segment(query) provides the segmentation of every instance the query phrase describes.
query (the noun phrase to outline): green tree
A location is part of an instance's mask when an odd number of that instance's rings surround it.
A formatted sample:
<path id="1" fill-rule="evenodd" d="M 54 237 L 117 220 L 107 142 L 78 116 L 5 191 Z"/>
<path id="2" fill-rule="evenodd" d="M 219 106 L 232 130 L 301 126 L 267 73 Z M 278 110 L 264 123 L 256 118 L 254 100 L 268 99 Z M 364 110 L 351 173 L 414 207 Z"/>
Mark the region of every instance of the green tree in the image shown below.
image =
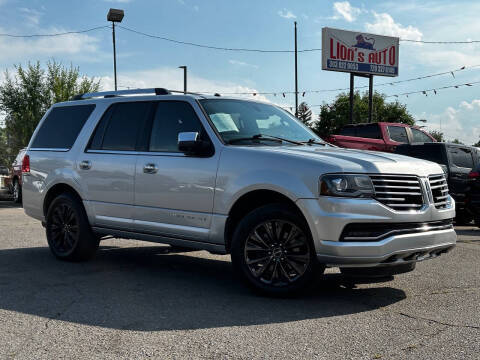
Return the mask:
<path id="1" fill-rule="evenodd" d="M 0 111 L 5 113 L 5 125 L 3 146 L 7 147 L 9 156 L 6 161 L 10 163 L 21 148 L 25 147 L 28 143 L 32 134 L 41 118 L 51 105 L 57 102 L 67 101 L 75 94 L 99 90 L 100 86 L 99 80 L 80 75 L 78 67 L 66 67 L 54 61 L 49 61 L 46 70 L 42 69 L 39 61 L 34 64 L 28 63 L 26 67 L 15 65 L 15 74 L 13 75 L 6 71 L 4 83 L 0 85 Z"/>
<path id="2" fill-rule="evenodd" d="M 478 141 L 474 144 L 472 146 L 476 147 L 480 147 L 480 140 Z"/>
<path id="3" fill-rule="evenodd" d="M 341 92 L 331 104 L 324 103 L 321 107 L 318 121 L 313 128 L 321 137 L 327 137 L 338 132 L 340 128 L 349 123 L 349 113 L 350 109 L 349 102 L 349 95 Z M 415 123 L 413 116 L 406 110 L 406 105 L 402 104 L 397 101 L 391 102 L 386 101 L 386 95 L 375 92 L 373 96 L 373 101 L 372 122 L 397 122 L 412 125 Z M 368 121 L 368 92 L 361 94 L 357 91 L 354 96 L 353 123 L 364 123 Z"/>
<path id="4" fill-rule="evenodd" d="M 312 118 L 312 112 L 306 102 L 302 102 L 298 107 L 298 111 L 297 118 L 301 120 L 304 124 L 308 125 Z"/>
<path id="5" fill-rule="evenodd" d="M 445 142 L 445 140 L 444 133 L 438 130 L 431 130 L 433 131 L 429 131 L 428 133 L 439 142 Z"/>
<path id="6" fill-rule="evenodd" d="M 465 144 L 458 139 L 458 138 L 456 138 L 450 142 L 456 144 L 463 144 L 461 145 Z"/>

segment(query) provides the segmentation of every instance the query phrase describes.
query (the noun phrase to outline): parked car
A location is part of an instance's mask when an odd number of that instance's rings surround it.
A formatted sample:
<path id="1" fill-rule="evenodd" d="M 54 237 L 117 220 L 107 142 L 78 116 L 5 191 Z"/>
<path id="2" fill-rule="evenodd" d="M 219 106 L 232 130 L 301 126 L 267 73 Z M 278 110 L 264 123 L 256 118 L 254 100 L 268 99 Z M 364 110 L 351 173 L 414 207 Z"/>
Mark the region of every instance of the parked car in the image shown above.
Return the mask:
<path id="1" fill-rule="evenodd" d="M 473 147 L 459 144 L 447 143 L 426 143 L 424 144 L 403 145 L 397 146 L 396 153 L 435 162 L 442 167 L 447 177 L 449 190 L 451 195 L 455 200 L 456 206 L 456 222 L 459 224 L 466 224 L 472 221 L 473 217 L 465 208 L 465 196 L 469 187 L 469 173 L 480 163 L 478 150 Z"/>
<path id="2" fill-rule="evenodd" d="M 238 276 L 254 289 L 270 294 L 294 293 L 305 287 L 327 267 L 339 267 L 344 272 L 356 275 L 391 275 L 413 270 L 417 261 L 433 258 L 453 248 L 457 242 L 452 223 L 455 211 L 454 202 L 446 191 L 434 198 L 426 184 L 447 184 L 441 167 L 433 163 L 392 154 L 383 154 L 338 148 L 325 143 L 290 114 L 278 107 L 260 102 L 201 95 L 173 95 L 167 90 L 158 88 L 95 93 L 76 96 L 74 101 L 55 104 L 45 115 L 35 130 L 23 160 L 23 205 L 27 214 L 43 222 L 51 251 L 56 257 L 66 260 L 81 260 L 93 257 L 102 236 L 137 239 L 231 255 L 233 267 Z"/>
<path id="3" fill-rule="evenodd" d="M 12 164 L 10 175 L 8 181 L 10 188 L 10 190 L 13 196 L 13 201 L 17 203 L 22 203 L 22 161 L 26 151 L 26 148 L 20 150 Z"/>
<path id="4" fill-rule="evenodd" d="M 4 166 L 0 166 L 0 196 L 4 196 L 9 194 L 8 177 L 9 173 L 8 168 Z"/>
<path id="5" fill-rule="evenodd" d="M 394 152 L 397 145 L 405 143 L 409 144 L 416 143 L 424 143 L 437 142 L 432 136 L 422 130 L 418 127 L 413 127 L 405 124 L 397 123 L 377 122 L 379 123 L 370 123 L 350 124 L 343 127 L 340 131 L 338 135 L 333 135 L 327 139 L 327 141 L 340 147 L 388 152 Z"/>
<path id="6" fill-rule="evenodd" d="M 468 182 L 468 186 L 465 197 L 465 207 L 467 211 L 473 218 L 476 226 L 480 227 L 480 164 L 477 164 L 468 175 L 469 180 Z M 477 147 L 477 151 L 479 150 Z"/>

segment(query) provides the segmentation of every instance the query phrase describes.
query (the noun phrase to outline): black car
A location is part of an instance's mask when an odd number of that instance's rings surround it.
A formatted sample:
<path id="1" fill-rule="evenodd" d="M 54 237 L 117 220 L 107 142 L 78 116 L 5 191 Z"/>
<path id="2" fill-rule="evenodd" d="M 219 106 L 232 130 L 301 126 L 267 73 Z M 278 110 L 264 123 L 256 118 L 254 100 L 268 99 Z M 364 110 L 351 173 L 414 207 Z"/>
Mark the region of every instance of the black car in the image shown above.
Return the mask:
<path id="1" fill-rule="evenodd" d="M 480 164 L 478 149 L 477 148 L 460 144 L 446 143 L 424 143 L 420 144 L 406 144 L 397 146 L 396 153 L 435 162 L 439 164 L 443 169 L 447 177 L 450 195 L 454 198 L 456 205 L 456 217 L 455 219 L 457 224 L 466 224 L 472 221 L 473 217 L 470 211 L 466 208 L 465 204 L 466 194 L 469 190 L 470 182 L 469 177 L 469 173 Z"/>
<path id="2" fill-rule="evenodd" d="M 469 173 L 469 186 L 466 193 L 465 202 L 465 207 L 468 212 L 473 218 L 477 226 L 480 227 L 480 163 Z"/>

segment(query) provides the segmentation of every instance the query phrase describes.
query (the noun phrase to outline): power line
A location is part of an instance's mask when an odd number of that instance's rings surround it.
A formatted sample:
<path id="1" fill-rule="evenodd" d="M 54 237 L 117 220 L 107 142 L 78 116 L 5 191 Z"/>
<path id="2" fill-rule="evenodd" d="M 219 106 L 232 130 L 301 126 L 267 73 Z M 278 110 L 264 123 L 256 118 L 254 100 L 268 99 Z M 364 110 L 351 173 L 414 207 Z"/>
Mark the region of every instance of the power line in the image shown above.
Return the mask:
<path id="1" fill-rule="evenodd" d="M 414 81 L 445 75 L 451 75 L 455 78 L 455 73 L 461 71 L 480 67 L 480 63 L 476 65 L 468 66 L 463 66 L 460 68 L 443 72 L 425 75 L 402 80 L 393 81 L 382 83 L 375 85 L 376 87 L 381 86 L 393 85 L 403 83 Z M 276 96 L 277 94 L 282 96 L 288 94 L 295 94 L 295 91 L 272 91 L 270 92 L 240 92 L 222 93 L 225 95 L 272 95 Z M 306 90 L 298 91 L 302 95 L 310 93 L 336 92 L 349 90 L 349 88 L 337 88 L 333 89 Z M 367 84 L 363 86 L 356 86 L 355 89 L 369 88 Z"/>
<path id="2" fill-rule="evenodd" d="M 480 40 L 476 40 L 456 41 L 432 41 L 414 40 L 404 39 L 400 39 L 400 41 L 405 42 L 421 43 L 428 44 L 467 44 L 480 43 Z"/>
<path id="3" fill-rule="evenodd" d="M 84 30 L 75 31 L 71 31 L 60 33 L 42 34 L 38 34 L 20 35 L 4 33 L 0 33 L 0 37 L 22 38 L 26 38 L 45 37 L 52 37 L 68 35 L 73 34 L 78 34 L 85 33 L 105 28 L 109 28 L 109 26 L 103 25 L 105 26 L 100 26 Z"/>
<path id="4" fill-rule="evenodd" d="M 240 48 L 234 48 L 214 46 L 201 44 L 190 42 L 177 40 L 161 36 L 155 35 L 150 34 L 133 29 L 123 26 L 119 25 L 118 27 L 130 32 L 148 37 L 162 40 L 178 44 L 210 49 L 216 50 L 229 51 L 257 52 L 264 53 L 294 53 L 294 50 L 276 50 L 262 49 Z M 303 52 L 320 51 L 322 48 L 314 48 L 310 49 L 298 50 L 298 52 Z"/>
<path id="5" fill-rule="evenodd" d="M 439 90 L 454 88 L 458 88 L 462 86 L 472 87 L 475 84 L 479 84 L 480 82 L 480 81 L 474 81 L 476 82 L 472 82 L 459 84 L 447 86 L 439 87 L 423 90 L 407 92 L 398 94 L 388 95 L 385 97 L 392 97 L 407 96 L 413 94 L 419 94 L 421 93 L 427 96 L 428 96 L 428 92 L 432 92 L 436 95 Z"/>

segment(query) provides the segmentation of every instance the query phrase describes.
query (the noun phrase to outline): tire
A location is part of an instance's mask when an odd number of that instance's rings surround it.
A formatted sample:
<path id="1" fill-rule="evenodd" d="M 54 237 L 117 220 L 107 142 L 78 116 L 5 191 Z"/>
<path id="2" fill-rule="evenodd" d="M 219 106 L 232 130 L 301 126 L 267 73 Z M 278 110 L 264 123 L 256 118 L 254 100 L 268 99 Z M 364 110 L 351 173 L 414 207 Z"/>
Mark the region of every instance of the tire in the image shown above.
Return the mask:
<path id="1" fill-rule="evenodd" d="M 84 208 L 80 201 L 74 196 L 68 193 L 64 193 L 55 198 L 52 202 L 48 210 L 46 222 L 46 234 L 48 243 L 51 251 L 58 259 L 70 261 L 78 261 L 87 260 L 93 257 L 99 245 L 99 239 L 92 231 Z"/>
<path id="2" fill-rule="evenodd" d="M 13 186 L 12 190 L 13 196 L 13 201 L 18 204 L 21 204 L 22 202 L 22 189 L 17 179 L 16 178 L 13 182 Z"/>
<path id="3" fill-rule="evenodd" d="M 306 221 L 289 207 L 282 204 L 272 204 L 255 209 L 242 219 L 235 229 L 232 240 L 231 257 L 234 270 L 238 277 L 252 289 L 265 295 L 274 296 L 290 296 L 300 294 L 312 284 L 314 277 L 323 272 L 324 268 L 317 261 L 311 235 Z"/>

